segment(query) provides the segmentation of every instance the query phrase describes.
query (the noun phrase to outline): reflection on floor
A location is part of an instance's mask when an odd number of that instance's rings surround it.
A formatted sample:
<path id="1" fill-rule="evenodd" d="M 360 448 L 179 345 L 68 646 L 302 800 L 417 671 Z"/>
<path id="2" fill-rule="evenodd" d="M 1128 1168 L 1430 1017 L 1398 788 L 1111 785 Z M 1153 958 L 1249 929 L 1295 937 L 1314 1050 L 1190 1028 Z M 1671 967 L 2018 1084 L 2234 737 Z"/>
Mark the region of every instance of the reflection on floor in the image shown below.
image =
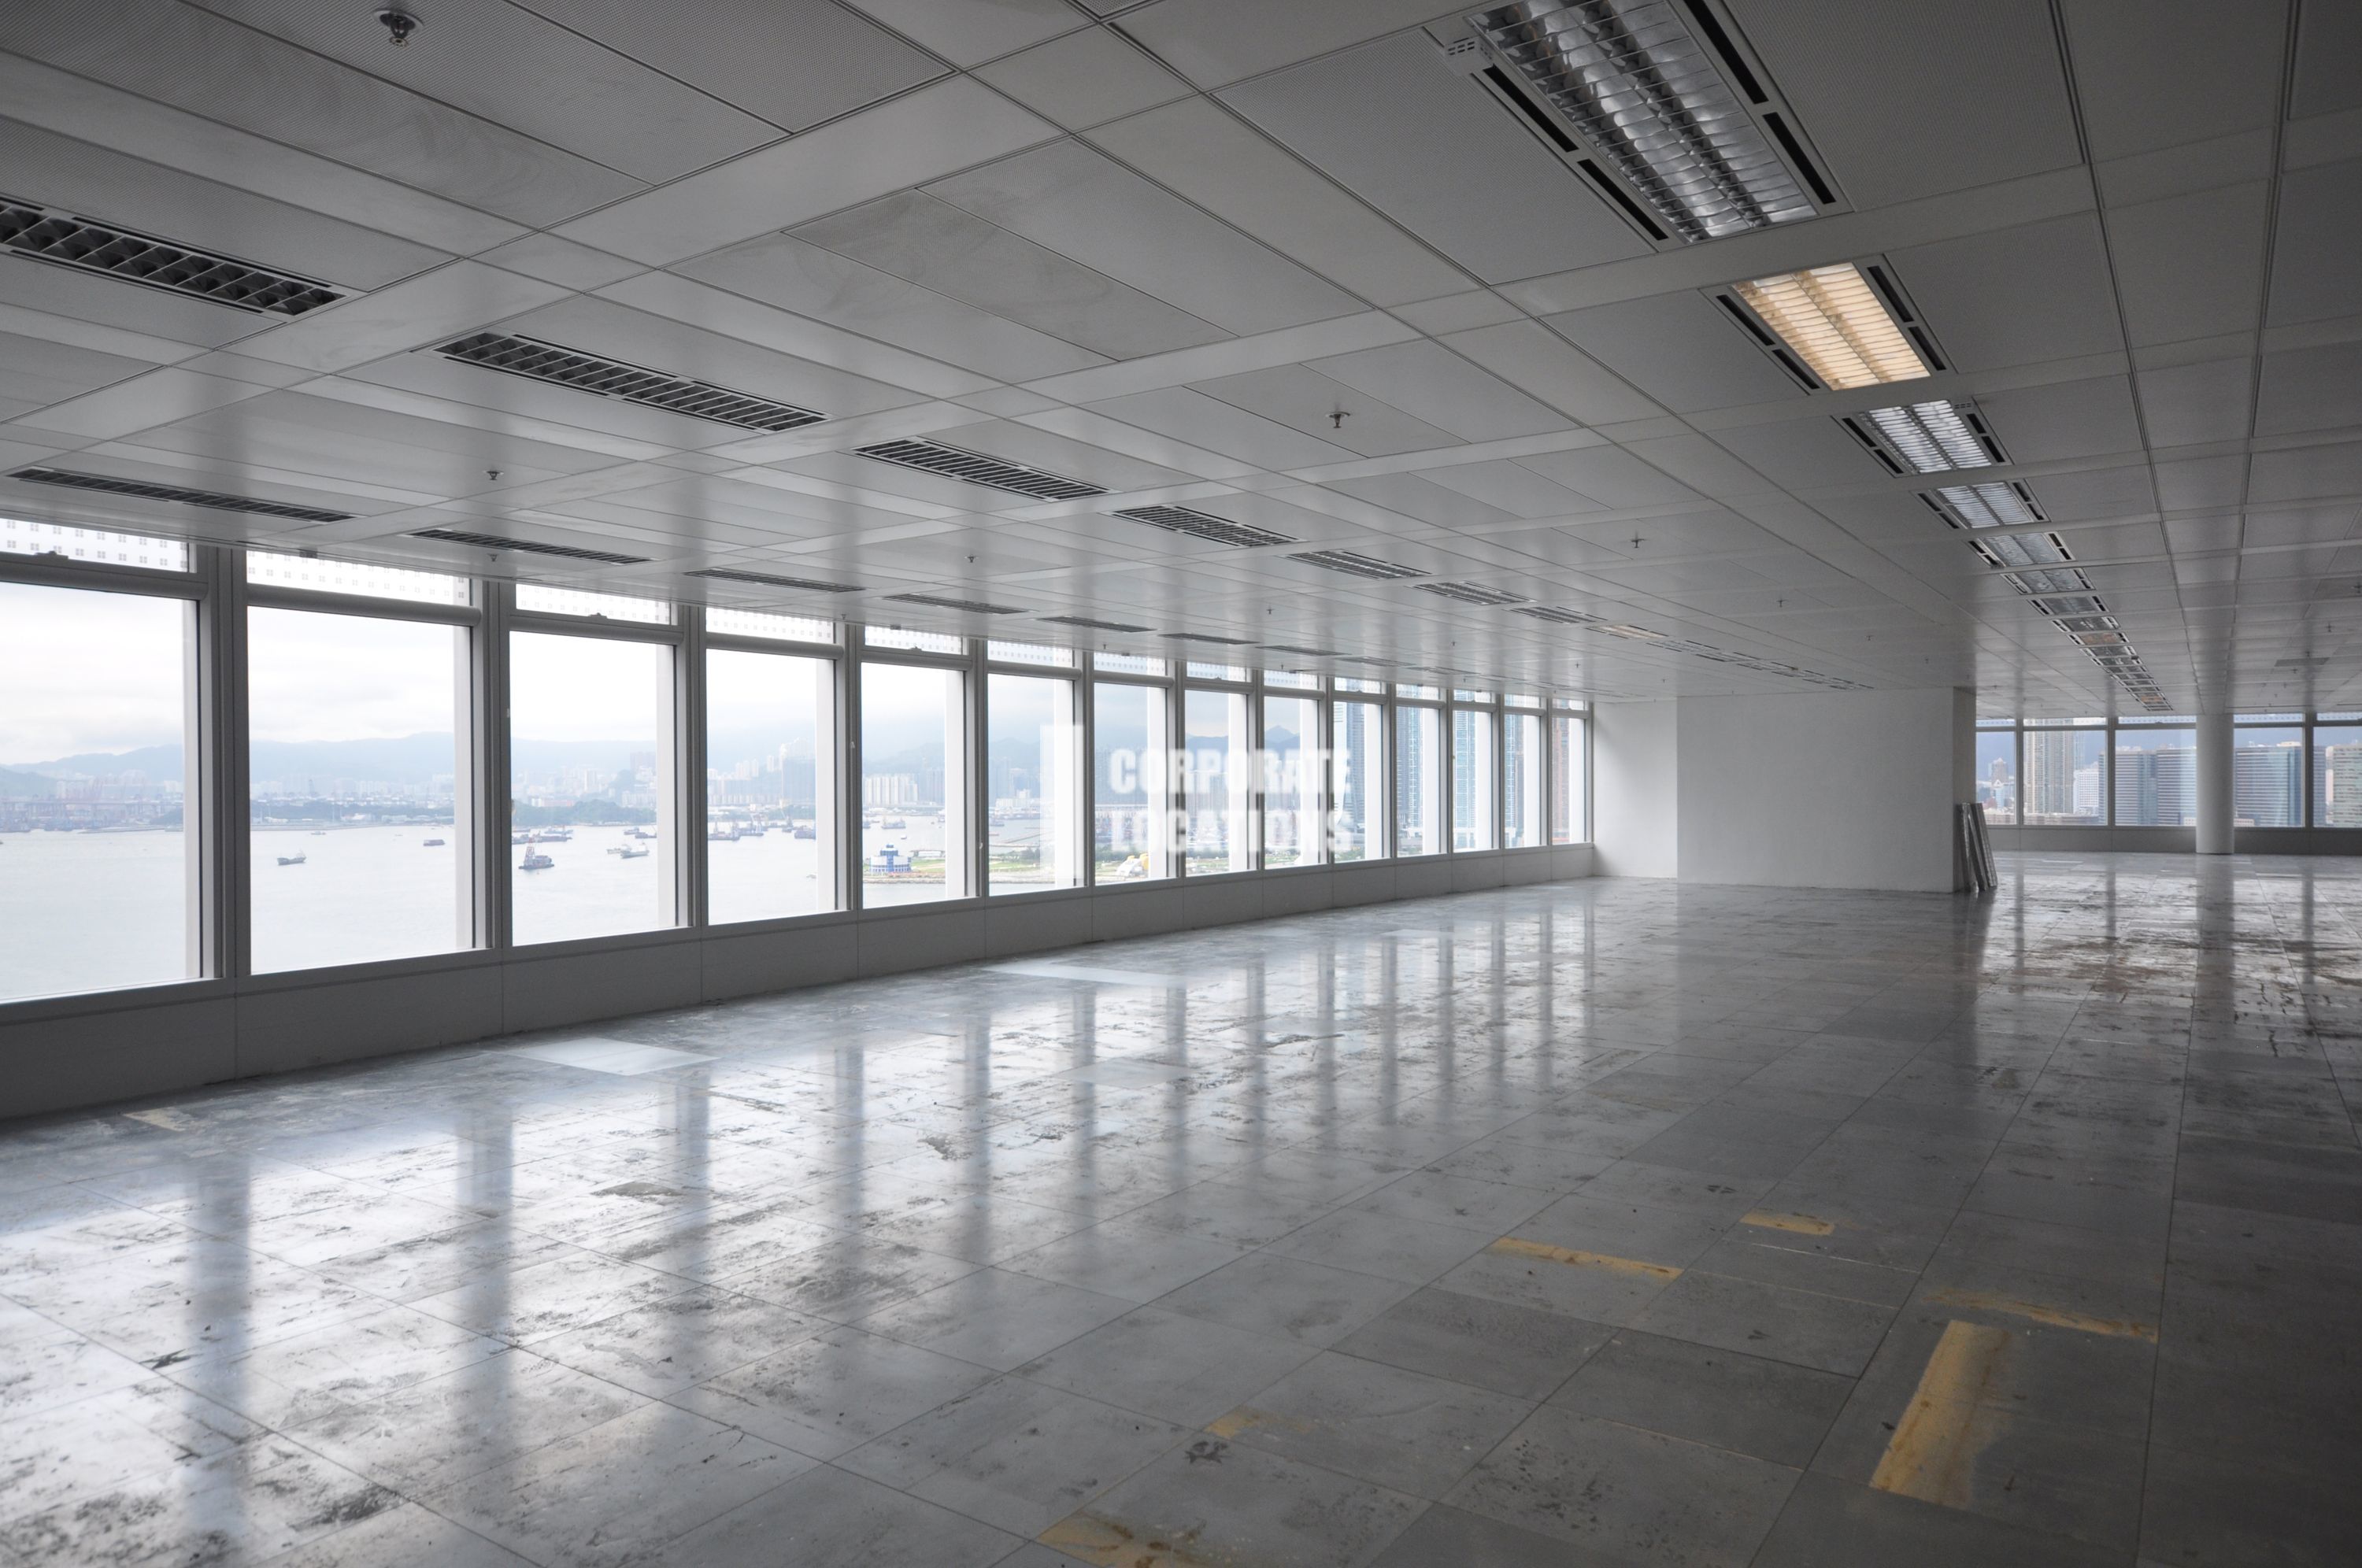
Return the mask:
<path id="1" fill-rule="evenodd" d="M 2356 862 L 2008 856 L 1996 900 L 1587 882 L 1403 904 L 804 993 L 0 1131 L 0 1562 L 918 1564 L 2224 1563 L 2354 1561 L 2362 1373 L 2351 1350 L 2362 1286 L 2362 1162 L 2350 1108 L 2362 1076 L 2362 867 Z"/>

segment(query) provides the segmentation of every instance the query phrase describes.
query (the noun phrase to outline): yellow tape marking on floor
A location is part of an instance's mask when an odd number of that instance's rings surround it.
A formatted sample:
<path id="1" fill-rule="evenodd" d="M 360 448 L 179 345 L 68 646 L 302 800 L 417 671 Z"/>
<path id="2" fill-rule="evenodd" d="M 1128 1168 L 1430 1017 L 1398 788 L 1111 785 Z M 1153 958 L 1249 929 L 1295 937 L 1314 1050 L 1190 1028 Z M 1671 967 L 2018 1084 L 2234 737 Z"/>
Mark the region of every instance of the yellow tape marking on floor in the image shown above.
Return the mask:
<path id="1" fill-rule="evenodd" d="M 1927 1298 L 1931 1304 L 1971 1309 L 2021 1317 L 2045 1325 L 2100 1335 L 2132 1338 L 2154 1343 L 2158 1336 L 2156 1326 L 2131 1320 L 2104 1319 L 1995 1293 L 1947 1286 L 1932 1292 Z"/>
<path id="2" fill-rule="evenodd" d="M 2006 1422 L 2006 1412 L 1980 1408 L 1979 1398 L 1994 1381 L 2011 1341 L 2008 1331 L 1954 1320 L 1947 1325 L 1870 1483 L 1873 1488 L 1957 1508 L 1968 1507 L 1976 1459 Z"/>
<path id="3" fill-rule="evenodd" d="M 1123 1524 L 1087 1512 L 1077 1512 L 1051 1526 L 1036 1538 L 1040 1543 L 1101 1568 L 1210 1568 L 1209 1560 L 1195 1553 L 1188 1542 L 1154 1539 Z"/>
<path id="4" fill-rule="evenodd" d="M 1743 1216 L 1741 1222 L 1750 1226 L 1814 1236 L 1827 1236 L 1836 1229 L 1834 1222 L 1808 1215 L 1755 1211 Z"/>
<path id="5" fill-rule="evenodd" d="M 1216 1438 L 1233 1439 L 1249 1430 L 1278 1429 L 1298 1433 L 1310 1433 L 1314 1429 L 1311 1423 L 1251 1406 L 1242 1406 L 1207 1424 L 1203 1430 Z"/>
<path id="6" fill-rule="evenodd" d="M 1507 1255 L 1525 1257 L 1629 1275 L 1671 1281 L 1684 1272 L 1681 1268 L 1506 1236 L 1491 1244 L 1488 1251 Z"/>

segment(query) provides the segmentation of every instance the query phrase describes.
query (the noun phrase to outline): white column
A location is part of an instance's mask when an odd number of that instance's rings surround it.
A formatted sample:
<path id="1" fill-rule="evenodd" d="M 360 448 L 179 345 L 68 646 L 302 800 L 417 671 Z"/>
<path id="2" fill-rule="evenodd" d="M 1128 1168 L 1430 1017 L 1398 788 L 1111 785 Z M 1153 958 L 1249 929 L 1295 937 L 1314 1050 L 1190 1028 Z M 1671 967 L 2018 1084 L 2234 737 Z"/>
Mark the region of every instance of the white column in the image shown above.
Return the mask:
<path id="1" fill-rule="evenodd" d="M 2232 714 L 2226 712 L 2211 712 L 2199 715 L 2195 732 L 2196 814 L 2196 852 L 2201 855 L 2228 855 L 2234 852 L 2234 784 Z"/>

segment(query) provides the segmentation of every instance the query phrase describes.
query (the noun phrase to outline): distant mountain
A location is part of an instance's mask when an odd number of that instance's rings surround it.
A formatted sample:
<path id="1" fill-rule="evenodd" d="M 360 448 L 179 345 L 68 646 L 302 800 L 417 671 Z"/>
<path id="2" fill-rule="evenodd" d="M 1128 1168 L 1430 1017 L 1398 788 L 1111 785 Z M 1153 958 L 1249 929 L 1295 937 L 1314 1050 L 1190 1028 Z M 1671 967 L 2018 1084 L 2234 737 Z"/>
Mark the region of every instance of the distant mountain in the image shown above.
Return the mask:
<path id="1" fill-rule="evenodd" d="M 0 799 L 47 799 L 54 796 L 54 787 L 50 780 L 29 773 L 0 769 Z"/>

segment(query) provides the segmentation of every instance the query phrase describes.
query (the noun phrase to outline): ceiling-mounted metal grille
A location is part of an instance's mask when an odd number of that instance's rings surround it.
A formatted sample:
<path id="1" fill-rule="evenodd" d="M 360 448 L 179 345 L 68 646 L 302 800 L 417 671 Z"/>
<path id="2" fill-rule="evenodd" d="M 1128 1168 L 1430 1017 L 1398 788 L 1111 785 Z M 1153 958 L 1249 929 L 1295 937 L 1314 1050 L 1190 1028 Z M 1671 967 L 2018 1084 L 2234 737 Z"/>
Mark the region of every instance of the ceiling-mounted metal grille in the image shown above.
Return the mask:
<path id="1" fill-rule="evenodd" d="M 703 569 L 688 572 L 686 576 L 790 590 L 833 593 L 861 592 L 860 586 L 831 582 L 731 569 Z"/>
<path id="2" fill-rule="evenodd" d="M 1424 577 L 1428 574 L 1418 569 L 1350 551 L 1325 550 L 1293 554 L 1290 558 L 1324 569 L 1368 579 L 1396 580 Z"/>
<path id="3" fill-rule="evenodd" d="M 1022 613 L 1020 608 L 995 604 L 985 602 L 914 593 L 887 595 L 889 601 L 983 614 L 1010 614 Z"/>
<path id="4" fill-rule="evenodd" d="M 439 540 L 497 552 L 514 552 L 612 564 L 644 564 L 649 558 L 570 546 L 541 543 L 446 527 L 413 531 L 410 536 Z"/>
<path id="5" fill-rule="evenodd" d="M 1474 583 L 1463 581 L 1420 582 L 1414 585 L 1418 590 L 1467 603 L 1493 606 L 1509 605 L 1524 602 L 1524 596 Z"/>
<path id="6" fill-rule="evenodd" d="M 903 439 L 855 447 L 856 455 L 1040 500 L 1076 500 L 1106 493 L 1104 488 L 1047 471 L 926 440 Z"/>
<path id="7" fill-rule="evenodd" d="M 1793 131 L 1772 110 L 1757 79 L 1707 7 L 1694 8 L 1705 39 L 1668 0 L 1523 0 L 1469 17 L 1496 56 L 1584 137 L 1682 240 L 1695 242 L 1812 217 L 1829 195 Z M 1740 98 L 1766 107 L 1763 124 Z"/>
<path id="8" fill-rule="evenodd" d="M 464 363 L 742 428 L 777 433 L 821 422 L 827 416 L 814 411 L 570 348 L 511 335 L 483 331 L 442 346 L 437 352 Z"/>
<path id="9" fill-rule="evenodd" d="M 1860 415 L 1841 416 L 1838 422 L 1873 452 L 1892 472 L 1930 474 L 2004 463 L 2009 460 L 1972 402 L 1958 398 L 1932 400 L 1867 411 Z"/>
<path id="10" fill-rule="evenodd" d="M 333 285 L 0 196 L 0 243 L 17 254 L 243 310 L 292 317 L 346 297 L 346 292 Z"/>
<path id="11" fill-rule="evenodd" d="M 1512 613 L 1538 620 L 1560 624 L 1581 625 L 1597 624 L 1603 619 L 1597 615 L 1562 608 L 1528 605 L 1514 607 Z"/>
<path id="12" fill-rule="evenodd" d="M 1251 640 L 1228 636 L 1190 632 L 1169 632 L 1163 635 L 1168 639 L 1226 646 L 1248 646 Z"/>
<path id="13" fill-rule="evenodd" d="M 1340 650 L 1325 649 L 1300 646 L 1266 644 L 1263 645 L 1266 651 L 1308 657 L 1337 657 Z"/>
<path id="14" fill-rule="evenodd" d="M 28 482 L 167 502 L 207 509 L 273 516 L 312 523 L 332 523 L 350 520 L 351 514 L 320 509 L 179 487 L 154 484 L 101 475 L 37 467 L 17 470 L 9 477 Z"/>
<path id="15" fill-rule="evenodd" d="M 1120 623 L 1072 615 L 1052 615 L 1039 618 L 1045 624 L 1066 625 L 1124 634 L 1141 634 L 1154 630 L 1150 626 Z"/>
<path id="16" fill-rule="evenodd" d="M 1295 537 L 1186 508 L 1165 505 L 1153 505 L 1118 510 L 1113 515 L 1167 531 L 1233 547 L 1251 547 L 1297 542 Z"/>
<path id="17" fill-rule="evenodd" d="M 2020 483 L 1987 482 L 1969 485 L 1946 486 L 1920 493 L 1923 500 L 1955 527 L 1974 530 L 2042 522 L 2047 519 L 2029 491 Z"/>

